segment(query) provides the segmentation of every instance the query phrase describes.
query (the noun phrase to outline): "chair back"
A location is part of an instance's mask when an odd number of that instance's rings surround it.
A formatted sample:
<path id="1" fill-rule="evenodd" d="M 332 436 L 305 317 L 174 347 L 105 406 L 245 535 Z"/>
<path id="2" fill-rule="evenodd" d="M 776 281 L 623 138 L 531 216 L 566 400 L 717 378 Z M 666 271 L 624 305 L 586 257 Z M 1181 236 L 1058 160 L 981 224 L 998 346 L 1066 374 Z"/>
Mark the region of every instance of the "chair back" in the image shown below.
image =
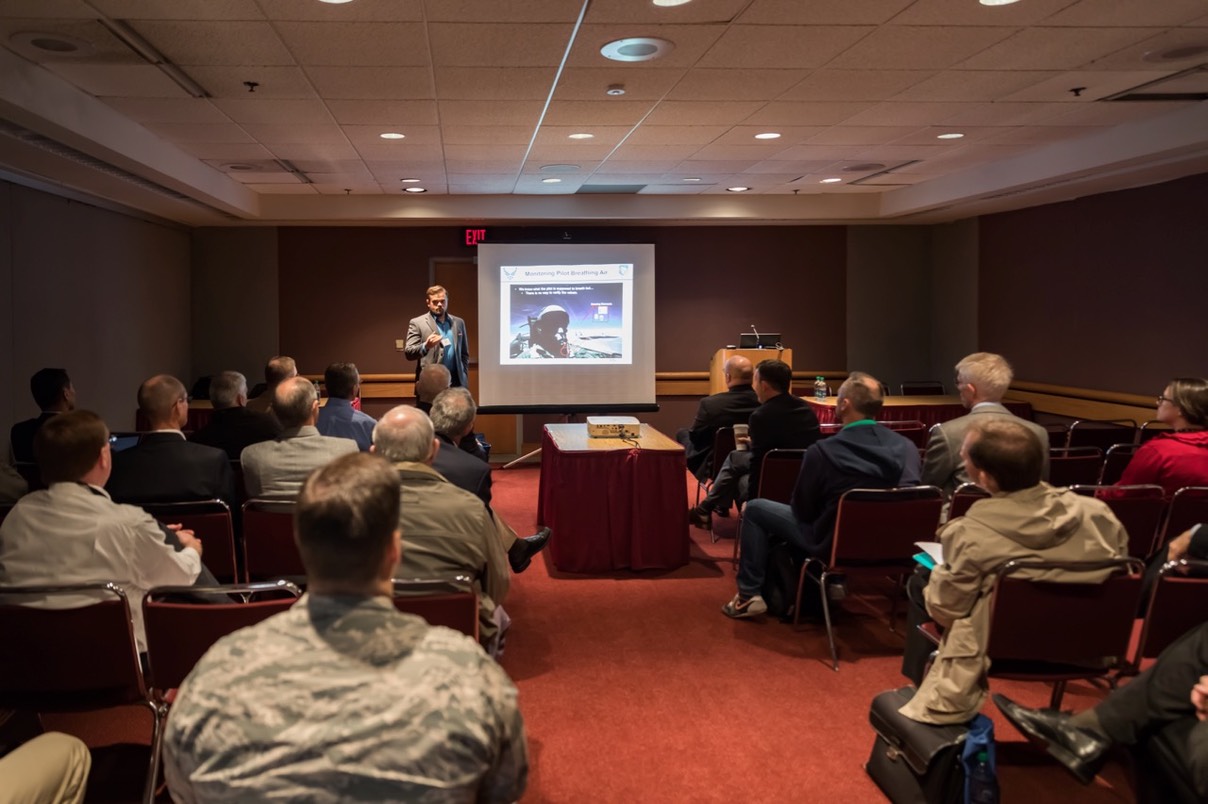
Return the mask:
<path id="1" fill-rule="evenodd" d="M 932 485 L 881 490 L 875 489 L 854 489 L 845 493 L 840 499 L 835 526 L 830 564 L 832 570 L 840 568 L 860 568 L 909 571 L 913 565 L 912 557 L 917 551 L 913 543 L 921 541 L 934 541 L 940 518 L 943 500 L 941 491 Z"/>
<path id="2" fill-rule="evenodd" d="M 1050 423 L 1043 425 L 1048 435 L 1050 449 L 1063 449 L 1068 446 L 1069 434 L 1069 424 L 1065 423 Z"/>
<path id="3" fill-rule="evenodd" d="M 925 448 L 927 444 L 930 430 L 924 422 L 917 420 L 879 420 L 877 423 L 909 439 L 916 447 Z"/>
<path id="4" fill-rule="evenodd" d="M 1127 655 L 1141 594 L 1144 564 L 1135 558 L 1074 562 L 1011 560 L 998 569 L 991 601 L 990 630 L 986 653 L 993 662 L 1035 662 L 1034 671 L 1022 676 L 1068 676 L 1066 671 L 1082 668 L 1097 676 Z M 1045 579 L 1054 572 L 1066 578 L 1071 573 L 1087 579 L 1083 582 Z"/>
<path id="5" fill-rule="evenodd" d="M 1146 420 L 1139 428 L 1137 440 L 1138 444 L 1143 444 L 1155 437 L 1161 434 L 1171 432 L 1173 428 L 1169 425 L 1163 422 L 1156 420 Z"/>
<path id="6" fill-rule="evenodd" d="M 253 582 L 275 579 L 280 577 L 299 578 L 306 575 L 294 538 L 293 522 L 294 502 L 288 502 L 254 499 L 246 502 L 243 507 L 243 529 L 244 563 L 246 580 Z"/>
<path id="7" fill-rule="evenodd" d="M 1188 486 L 1177 490 L 1170 500 L 1167 518 L 1162 535 L 1157 547 L 1162 546 L 1196 524 L 1208 522 L 1208 486 Z"/>
<path id="8" fill-rule="evenodd" d="M 1090 446 L 1097 447 L 1105 452 L 1114 444 L 1131 444 L 1135 441 L 1138 428 L 1136 421 L 1131 419 L 1120 419 L 1116 420 L 1076 420 L 1070 426 L 1067 446 L 1072 448 Z"/>
<path id="9" fill-rule="evenodd" d="M 819 424 L 819 438 L 824 438 L 832 436 L 838 433 L 844 426 L 841 422 L 824 422 Z"/>
<path id="10" fill-rule="evenodd" d="M 1118 443 L 1112 445 L 1107 449 L 1100 477 L 1099 484 L 1109 486 L 1118 483 L 1139 446 L 1131 443 Z"/>
<path id="11" fill-rule="evenodd" d="M 736 443 L 733 427 L 719 427 L 715 432 L 710 460 L 709 479 L 715 478 L 725 460 L 736 447 Z"/>
<path id="12" fill-rule="evenodd" d="M 478 601 L 470 577 L 456 576 L 451 580 L 403 579 L 394 579 L 393 605 L 400 611 L 422 617 L 431 625 L 438 625 L 451 628 L 469 636 L 477 641 L 479 636 Z"/>
<path id="13" fill-rule="evenodd" d="M 1103 451 L 1097 447 L 1078 447 L 1072 448 L 1051 449 L 1049 464 L 1050 472 L 1049 483 L 1054 486 L 1066 487 L 1078 484 L 1093 485 L 1098 482 L 1103 462 Z"/>
<path id="14" fill-rule="evenodd" d="M 1156 485 L 1130 485 L 1126 486 L 1082 485 L 1076 484 L 1069 489 L 1085 496 L 1097 497 L 1105 503 L 1125 528 L 1129 537 L 1129 556 L 1143 560 L 1148 559 L 1153 554 L 1161 521 L 1166 509 L 1163 487 Z"/>
<path id="15" fill-rule="evenodd" d="M 0 588 L 0 708 L 53 712 L 85 711 L 137 703 L 150 706 L 139 660 L 130 611 L 124 589 L 112 583 Z M 85 597 L 85 604 L 72 608 L 41 609 L 21 604 L 58 596 Z"/>
<path id="16" fill-rule="evenodd" d="M 765 453 L 761 467 L 759 486 L 757 497 L 783 503 L 790 503 L 806 450 L 802 449 L 773 449 Z"/>
<path id="17" fill-rule="evenodd" d="M 1203 623 L 1208 606 L 1208 561 L 1184 559 L 1177 562 L 1167 562 L 1160 570 L 1151 590 L 1144 617 L 1144 621 L 1133 664 L 1136 668 L 1143 659 L 1156 657 L 1167 647 L 1187 632 Z"/>
<path id="18" fill-rule="evenodd" d="M 143 607 L 148 659 L 148 686 L 161 693 L 178 687 L 205 653 L 218 639 L 237 630 L 257 623 L 291 607 L 302 592 L 297 586 L 287 580 L 272 583 L 234 584 L 211 587 L 157 587 L 149 590 L 143 601 Z M 228 596 L 228 602 L 207 603 L 181 600 L 182 595 L 200 595 Z M 229 600 L 231 595 L 243 597 L 244 602 Z"/>
<path id="19" fill-rule="evenodd" d="M 220 583 L 233 583 L 238 577 L 233 526 L 231 512 L 226 503 L 217 499 L 207 501 L 160 503 L 148 503 L 139 506 L 164 525 L 180 523 L 186 529 L 194 531 L 195 535 L 202 540 L 205 565 Z"/>
<path id="20" fill-rule="evenodd" d="M 923 395 L 944 395 L 945 391 L 943 383 L 938 381 L 908 381 L 900 384 L 900 392 L 902 396 Z"/>
<path id="21" fill-rule="evenodd" d="M 962 483 L 954 492 L 950 503 L 949 514 L 949 520 L 965 515 L 974 502 L 991 496 L 987 490 L 973 483 Z"/>

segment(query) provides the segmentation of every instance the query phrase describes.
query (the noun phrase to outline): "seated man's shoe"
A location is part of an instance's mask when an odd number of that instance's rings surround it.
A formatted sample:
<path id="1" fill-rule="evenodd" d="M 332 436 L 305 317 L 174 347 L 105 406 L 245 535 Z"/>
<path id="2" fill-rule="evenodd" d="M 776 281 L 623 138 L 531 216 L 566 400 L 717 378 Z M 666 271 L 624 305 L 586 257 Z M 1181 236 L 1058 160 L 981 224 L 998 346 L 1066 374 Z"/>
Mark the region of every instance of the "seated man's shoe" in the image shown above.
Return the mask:
<path id="1" fill-rule="evenodd" d="M 517 539 L 508 550 L 508 559 L 514 573 L 520 573 L 527 569 L 531 562 L 533 556 L 545 547 L 552 534 L 551 528 L 544 527 L 535 535 Z"/>
<path id="2" fill-rule="evenodd" d="M 712 531 L 711 515 L 711 511 L 699 505 L 689 509 L 688 515 L 689 523 L 693 526 L 708 531 Z"/>
<path id="3" fill-rule="evenodd" d="M 722 607 L 722 611 L 726 616 L 736 619 L 751 618 L 765 614 L 768 609 L 767 604 L 761 596 L 756 595 L 744 601 L 738 593 L 734 598 Z"/>
<path id="4" fill-rule="evenodd" d="M 828 600 L 832 602 L 836 602 L 844 600 L 848 595 L 847 583 L 846 576 L 841 574 L 833 574 L 828 576 L 826 588 Z"/>
<path id="5" fill-rule="evenodd" d="M 1071 715 L 1050 709 L 1030 709 L 1019 705 L 1002 695 L 995 694 L 991 696 L 1001 712 L 1018 730 L 1060 762 L 1084 784 L 1089 784 L 1097 774 L 1106 760 L 1111 743 L 1108 739 L 1094 732 L 1071 725 Z"/>

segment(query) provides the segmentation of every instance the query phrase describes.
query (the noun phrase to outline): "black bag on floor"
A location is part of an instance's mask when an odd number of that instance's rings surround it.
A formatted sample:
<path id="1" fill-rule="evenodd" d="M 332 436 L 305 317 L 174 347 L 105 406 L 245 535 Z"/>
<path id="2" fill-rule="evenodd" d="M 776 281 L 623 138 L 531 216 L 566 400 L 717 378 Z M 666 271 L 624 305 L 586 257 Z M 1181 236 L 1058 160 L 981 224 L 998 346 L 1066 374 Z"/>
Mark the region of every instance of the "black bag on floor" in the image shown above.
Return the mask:
<path id="1" fill-rule="evenodd" d="M 898 709 L 910 700 L 915 691 L 911 686 L 884 692 L 874 698 L 870 712 L 870 721 L 877 735 L 865 770 L 893 804 L 959 804 L 964 801 L 965 774 L 961 759 L 962 749 L 967 730 L 965 725 L 938 726 L 916 722 L 899 713 Z"/>

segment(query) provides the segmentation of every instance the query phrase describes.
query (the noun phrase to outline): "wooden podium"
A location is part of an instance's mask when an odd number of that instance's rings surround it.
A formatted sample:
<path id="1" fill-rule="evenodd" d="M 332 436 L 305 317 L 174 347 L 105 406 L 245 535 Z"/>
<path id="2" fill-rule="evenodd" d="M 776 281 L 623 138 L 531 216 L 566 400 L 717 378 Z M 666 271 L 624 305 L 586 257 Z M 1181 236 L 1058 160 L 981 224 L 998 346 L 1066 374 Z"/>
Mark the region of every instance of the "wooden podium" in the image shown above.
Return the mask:
<path id="1" fill-rule="evenodd" d="M 724 374 L 724 365 L 731 356 L 742 356 L 748 358 L 754 367 L 760 362 L 767 359 L 778 359 L 792 367 L 792 349 L 753 349 L 723 348 L 716 351 L 711 360 L 709 373 L 710 383 L 710 394 L 720 393 L 727 389 Z"/>

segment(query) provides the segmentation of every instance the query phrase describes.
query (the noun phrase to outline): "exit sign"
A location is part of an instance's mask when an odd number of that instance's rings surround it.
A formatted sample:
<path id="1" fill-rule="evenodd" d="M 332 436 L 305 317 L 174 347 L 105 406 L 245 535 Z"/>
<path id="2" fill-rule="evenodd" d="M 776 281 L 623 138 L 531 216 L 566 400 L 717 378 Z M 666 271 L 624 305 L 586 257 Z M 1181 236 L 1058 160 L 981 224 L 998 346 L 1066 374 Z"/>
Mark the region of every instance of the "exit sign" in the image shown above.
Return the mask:
<path id="1" fill-rule="evenodd" d="M 474 246 L 486 240 L 487 232 L 485 228 L 466 228 L 464 231 L 464 242 L 466 246 Z"/>

